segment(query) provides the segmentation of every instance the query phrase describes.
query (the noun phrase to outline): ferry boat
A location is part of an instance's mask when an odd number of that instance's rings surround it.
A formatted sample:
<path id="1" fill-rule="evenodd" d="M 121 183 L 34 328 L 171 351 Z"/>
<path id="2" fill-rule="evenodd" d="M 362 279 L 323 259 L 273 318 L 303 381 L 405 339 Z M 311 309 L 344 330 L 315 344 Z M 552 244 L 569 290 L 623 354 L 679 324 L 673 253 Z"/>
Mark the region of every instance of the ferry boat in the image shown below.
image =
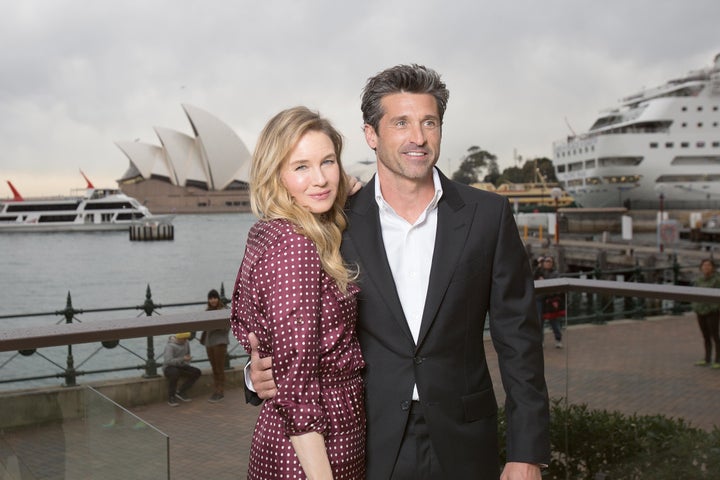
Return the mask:
<path id="1" fill-rule="evenodd" d="M 88 185 L 83 194 L 76 196 L 26 199 L 22 197 L 9 180 L 9 184 L 15 198 L 8 200 L 0 200 L 0 232 L 57 232 L 80 231 L 108 231 L 119 230 L 128 231 L 130 225 L 141 224 L 170 224 L 175 215 L 155 216 L 135 199 L 124 194 L 116 189 L 95 188 L 88 180 Z"/>
<path id="2" fill-rule="evenodd" d="M 602 112 L 588 131 L 553 143 L 553 164 L 561 184 L 581 207 L 620 207 L 654 209 L 720 209 L 720 55 L 715 56 L 713 65 L 687 74 L 658 87 L 642 91 L 622 99 L 619 106 Z"/>
<path id="3" fill-rule="evenodd" d="M 510 203 L 517 212 L 541 212 L 554 211 L 555 208 L 566 208 L 576 206 L 572 196 L 555 184 L 537 183 L 504 183 L 496 187 L 491 183 L 482 182 L 472 184 L 471 186 L 496 193 L 507 198 Z M 555 200 L 554 193 L 557 197 L 557 203 Z"/>

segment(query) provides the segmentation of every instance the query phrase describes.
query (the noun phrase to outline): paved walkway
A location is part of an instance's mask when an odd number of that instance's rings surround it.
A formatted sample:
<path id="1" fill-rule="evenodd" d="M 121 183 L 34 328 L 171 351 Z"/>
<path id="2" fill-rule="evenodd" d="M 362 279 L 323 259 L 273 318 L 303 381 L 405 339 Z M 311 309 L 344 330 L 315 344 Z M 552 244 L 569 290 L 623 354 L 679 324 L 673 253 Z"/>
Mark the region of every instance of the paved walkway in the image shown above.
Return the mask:
<path id="1" fill-rule="evenodd" d="M 551 332 L 547 331 L 545 338 L 546 377 L 551 398 L 567 397 L 572 404 L 585 403 L 595 409 L 618 410 L 628 414 L 659 414 L 684 418 L 693 425 L 707 429 L 720 424 L 720 409 L 711 407 L 720 401 L 720 370 L 692 366 L 694 362 L 702 357 L 701 337 L 693 314 L 636 321 L 615 321 L 605 325 L 586 325 L 570 327 L 565 333 L 564 349 L 555 349 Z M 170 435 L 170 456 L 172 480 L 205 478 L 220 479 L 245 478 L 248 448 L 258 409 L 245 404 L 241 390 L 229 391 L 222 404 L 210 404 L 200 398 L 176 408 L 158 404 L 136 409 L 135 413 Z M 497 369 L 493 364 L 493 373 L 500 403 L 504 399 Z M 489 344 L 487 350 L 495 363 L 494 351 Z"/>
<path id="2" fill-rule="evenodd" d="M 615 321 L 605 325 L 586 325 L 572 327 L 564 332 L 565 349 L 556 349 L 550 332 L 546 331 L 546 376 L 551 398 L 567 397 L 574 404 L 585 403 L 592 409 L 618 410 L 627 414 L 659 414 L 683 418 L 695 426 L 707 429 L 720 425 L 720 370 L 692 366 L 702 355 L 701 335 L 692 314 L 636 321 Z M 217 404 L 209 404 L 204 396 L 174 408 L 164 403 L 135 408 L 133 413 L 170 436 L 170 468 L 172 480 L 199 479 L 219 480 L 245 478 L 249 445 L 258 409 L 245 404 L 241 389 L 227 391 L 225 401 Z M 499 402 L 504 399 L 492 346 L 487 344 L 489 354 Z M 125 465 L 125 472 L 134 471 L 123 478 L 141 478 L 142 462 L 138 461 L 135 465 Z M 161 455 L 152 453 L 158 464 L 164 460 Z"/>

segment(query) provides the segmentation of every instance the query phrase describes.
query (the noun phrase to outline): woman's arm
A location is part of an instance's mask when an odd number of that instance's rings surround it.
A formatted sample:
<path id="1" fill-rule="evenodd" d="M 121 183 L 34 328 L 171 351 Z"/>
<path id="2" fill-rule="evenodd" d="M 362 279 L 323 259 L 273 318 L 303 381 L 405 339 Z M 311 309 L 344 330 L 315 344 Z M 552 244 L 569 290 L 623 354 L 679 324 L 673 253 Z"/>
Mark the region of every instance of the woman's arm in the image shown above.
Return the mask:
<path id="1" fill-rule="evenodd" d="M 309 480 L 324 480 L 333 478 L 331 469 L 324 442 L 323 436 L 317 432 L 312 431 L 301 435 L 296 435 L 289 437 L 305 474 Z"/>

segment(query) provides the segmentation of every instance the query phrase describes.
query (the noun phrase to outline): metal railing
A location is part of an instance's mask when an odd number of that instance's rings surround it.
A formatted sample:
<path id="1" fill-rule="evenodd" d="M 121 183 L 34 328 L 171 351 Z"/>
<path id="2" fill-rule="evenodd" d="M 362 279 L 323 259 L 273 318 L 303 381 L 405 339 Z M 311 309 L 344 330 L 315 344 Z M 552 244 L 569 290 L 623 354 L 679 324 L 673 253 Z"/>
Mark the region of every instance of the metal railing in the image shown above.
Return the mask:
<path id="1" fill-rule="evenodd" d="M 162 366 L 162 362 L 155 354 L 155 336 L 166 332 L 147 334 L 137 332 L 136 325 L 148 326 L 157 325 L 161 309 L 165 309 L 192 306 L 205 306 L 205 302 L 188 302 L 160 304 L 153 301 L 149 284 L 146 289 L 145 300 L 140 305 L 87 309 L 77 309 L 73 306 L 70 292 L 68 292 L 65 309 L 48 312 L 41 312 L 5 315 L 1 315 L 0 319 L 18 319 L 34 317 L 61 316 L 61 320 L 53 325 L 10 328 L 7 332 L 13 331 L 27 338 L 37 338 L 38 345 L 25 348 L 10 348 L 2 351 L 18 350 L 16 354 L 0 363 L 1 370 L 17 357 L 37 355 L 56 367 L 56 373 L 34 375 L 11 378 L 6 375 L 0 376 L 0 384 L 16 383 L 59 378 L 64 378 L 64 386 L 76 386 L 78 376 L 137 370 L 144 370 L 143 378 L 159 377 L 158 368 Z M 54 337 L 54 331 L 64 331 L 68 325 L 76 325 L 78 331 L 98 330 L 88 336 L 80 334 L 83 339 L 92 338 L 96 335 L 102 336 L 99 347 L 87 355 L 77 363 L 73 345 L 92 343 L 97 340 L 75 340 L 57 344 L 53 342 L 48 343 L 42 338 L 34 337 L 34 332 L 47 332 L 48 337 Z M 102 350 L 109 350 L 118 347 L 122 349 L 132 356 L 141 359 L 142 364 L 114 366 L 107 368 L 97 368 L 90 370 L 80 370 L 82 366 Z M 140 314 L 135 318 L 114 320 L 110 322 L 91 322 L 83 323 L 77 316 L 84 314 L 106 313 L 132 310 L 141 310 Z M 41 352 L 37 349 L 62 345 L 67 349 L 64 365 Z M 141 338 L 146 337 L 144 352 L 137 352 L 120 343 L 120 340 Z M 225 366 L 230 369 L 230 360 L 248 357 L 241 348 L 238 354 L 234 353 L 240 346 L 236 344 L 227 351 Z M 100 332 L 107 328 L 114 330 L 119 333 L 111 338 Z M 224 285 L 220 286 L 220 298 L 226 305 L 229 301 L 225 296 Z M 212 328 L 224 328 L 228 322 L 220 322 Z M 184 315 L 198 318 L 200 312 L 192 312 Z M 204 357 L 192 362 L 208 362 Z M 216 316 L 227 317 L 227 311 Z M 6 332 L 0 330 L 0 337 Z M 150 322 L 147 317 L 153 317 Z"/>

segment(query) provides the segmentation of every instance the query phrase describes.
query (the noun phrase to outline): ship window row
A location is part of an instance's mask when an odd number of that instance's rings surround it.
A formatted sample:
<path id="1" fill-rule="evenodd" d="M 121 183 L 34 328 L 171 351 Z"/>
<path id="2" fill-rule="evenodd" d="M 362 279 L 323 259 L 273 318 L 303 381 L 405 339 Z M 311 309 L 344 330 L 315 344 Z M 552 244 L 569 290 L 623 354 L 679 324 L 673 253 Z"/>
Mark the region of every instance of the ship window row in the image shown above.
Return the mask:
<path id="1" fill-rule="evenodd" d="M 627 176 L 618 176 L 592 177 L 588 177 L 584 179 L 571 179 L 561 183 L 567 188 L 574 188 L 591 185 L 610 184 L 634 184 L 640 181 L 641 175 L 629 175 Z M 676 174 L 672 175 L 662 175 L 656 179 L 656 183 L 690 183 L 713 182 L 720 181 L 720 174 Z"/>
<path id="2" fill-rule="evenodd" d="M 131 209 L 134 207 L 128 202 L 105 202 L 101 203 L 88 203 L 85 208 L 87 210 L 112 210 Z"/>
<path id="3" fill-rule="evenodd" d="M 81 202 L 69 202 L 67 203 L 39 204 L 34 205 L 32 204 L 26 204 L 8 205 L 7 210 L 8 213 L 13 212 L 19 212 L 17 213 L 26 212 L 51 211 L 76 211 Z"/>
<path id="4" fill-rule="evenodd" d="M 667 133 L 673 121 L 667 121 L 655 121 L 639 122 L 608 129 L 603 131 L 601 134 L 625 134 L 648 133 Z M 594 126 L 591 131 L 598 128 Z"/>
<path id="5" fill-rule="evenodd" d="M 698 128 L 702 128 L 704 124 L 703 122 L 698 122 L 697 125 Z M 682 122 L 681 125 L 684 128 L 688 126 L 687 122 Z M 718 127 L 718 122 L 713 122 L 712 125 L 714 127 Z"/>
<path id="6" fill-rule="evenodd" d="M 688 106 L 684 106 L 680 109 L 684 112 L 688 110 Z M 703 111 L 703 106 L 698 106 L 697 109 L 697 111 Z M 714 111 L 718 111 L 718 106 L 713 106 L 712 109 Z"/>
<path id="7" fill-rule="evenodd" d="M 642 161 L 643 157 L 639 156 L 633 156 L 621 157 L 602 157 L 598 159 L 590 159 L 583 162 L 583 161 L 574 162 L 569 164 L 557 164 L 555 167 L 557 173 L 573 172 L 580 171 L 587 169 L 594 169 L 599 164 L 600 167 L 618 166 L 638 166 Z"/>
<path id="8" fill-rule="evenodd" d="M 624 183 L 636 183 L 642 178 L 638 175 L 629 175 L 627 176 L 607 176 L 603 177 L 605 183 L 613 184 Z"/>
<path id="9" fill-rule="evenodd" d="M 567 156 L 593 152 L 595 150 L 594 145 L 592 145 L 588 147 L 588 146 L 577 148 L 573 148 L 572 150 L 564 151 L 559 151 L 558 154 L 559 157 L 563 157 Z"/>
<path id="10" fill-rule="evenodd" d="M 655 180 L 659 183 L 664 182 L 668 183 L 671 182 L 715 182 L 720 181 L 720 174 L 705 174 L 691 175 L 685 174 L 683 175 L 662 175 Z"/>
<path id="11" fill-rule="evenodd" d="M 118 221 L 139 220 L 143 219 L 146 216 L 142 213 L 132 212 L 133 213 L 127 212 L 129 213 L 120 213 L 116 216 Z"/>
<path id="12" fill-rule="evenodd" d="M 76 215 L 43 215 L 38 218 L 38 223 L 46 223 L 67 222 L 72 222 L 76 220 Z"/>
<path id="13" fill-rule="evenodd" d="M 720 165 L 720 156 L 678 156 L 673 158 L 670 165 L 679 166 L 706 166 L 710 165 L 715 166 Z"/>
<path id="14" fill-rule="evenodd" d="M 627 175 L 625 176 L 615 176 L 593 177 L 588 177 L 584 179 L 580 178 L 567 180 L 564 184 L 565 188 L 581 187 L 584 185 L 599 185 L 604 183 L 607 184 L 633 184 L 639 182 L 641 175 Z"/>
<path id="15" fill-rule="evenodd" d="M 698 141 L 694 144 L 696 148 L 703 148 L 708 144 L 704 141 Z M 720 148 L 720 141 L 713 141 L 710 145 L 714 148 Z M 649 147 L 655 149 L 659 147 L 659 142 L 650 142 Z M 665 142 L 665 148 L 674 148 L 675 145 L 674 142 Z M 690 142 L 681 142 L 680 145 L 681 148 L 690 148 Z"/>

